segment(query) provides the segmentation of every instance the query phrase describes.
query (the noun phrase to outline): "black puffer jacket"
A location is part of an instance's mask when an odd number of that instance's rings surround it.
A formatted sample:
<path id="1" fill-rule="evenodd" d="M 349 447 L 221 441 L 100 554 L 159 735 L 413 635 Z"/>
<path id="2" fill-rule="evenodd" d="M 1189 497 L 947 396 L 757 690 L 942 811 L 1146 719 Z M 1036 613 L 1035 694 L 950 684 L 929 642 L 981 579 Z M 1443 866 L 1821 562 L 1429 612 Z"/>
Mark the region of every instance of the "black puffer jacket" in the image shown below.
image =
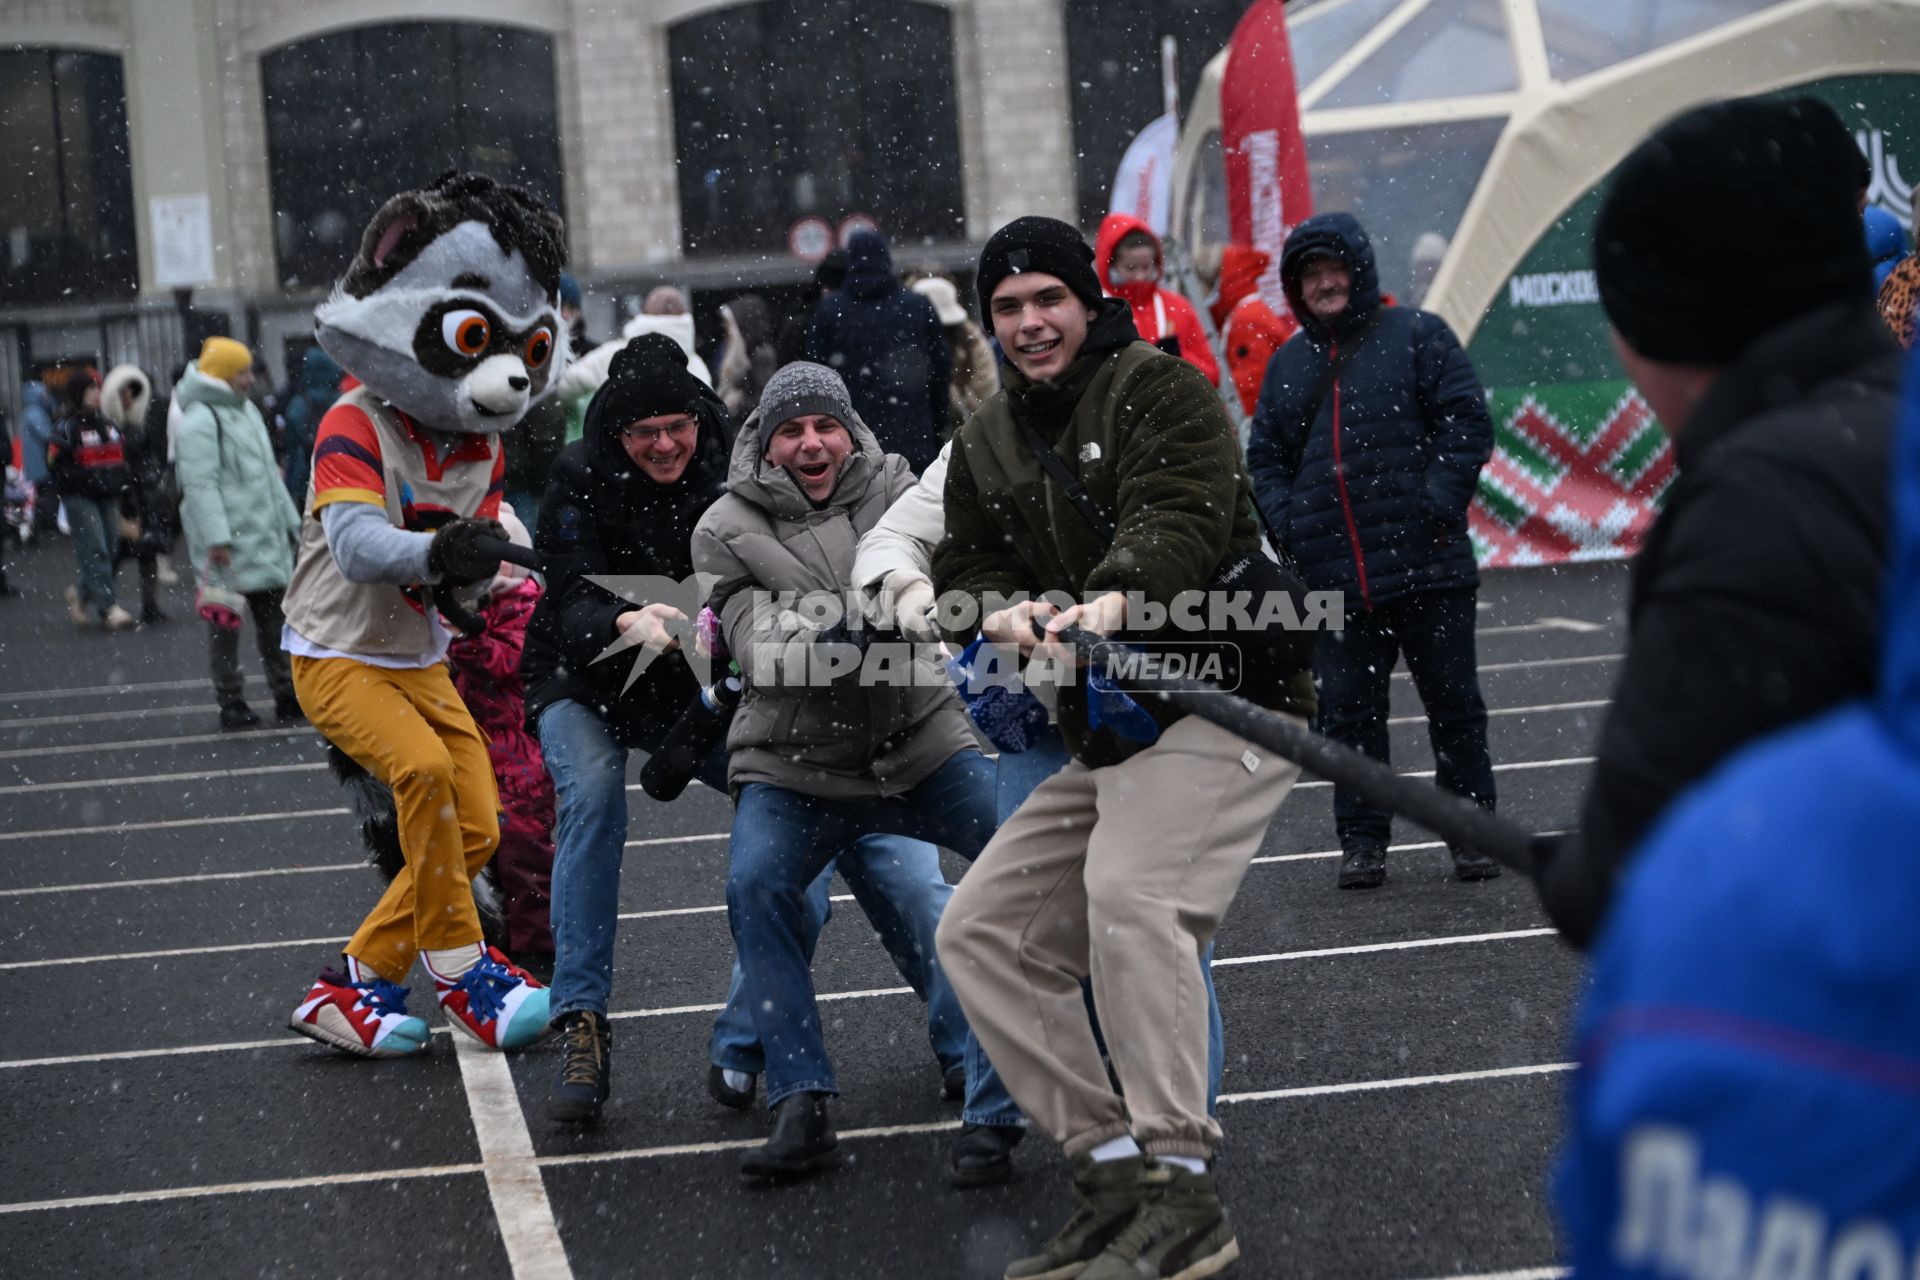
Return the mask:
<path id="1" fill-rule="evenodd" d="M 1716 379 L 1674 441 L 1678 476 L 1634 565 L 1629 604 L 1631 643 L 1603 732 L 1578 834 L 1545 845 L 1538 875 L 1547 912 L 1569 941 L 1585 947 L 1603 921 L 1625 863 L 1671 802 L 1740 748 L 1765 735 L 1874 692 L 1879 671 L 1881 602 L 1890 538 L 1890 473 L 1902 364 L 1899 350 L 1865 297 L 1805 314 L 1760 339 Z"/>
<path id="2" fill-rule="evenodd" d="M 557 700 L 572 699 L 596 709 L 628 746 L 652 746 L 680 716 L 699 688 L 688 664 L 677 652 L 657 656 L 630 686 L 626 686 L 637 650 L 595 660 L 617 636 L 616 617 L 639 606 L 587 580 L 591 576 L 653 576 L 680 583 L 693 572 L 690 544 L 695 525 L 724 489 L 728 426 L 724 409 L 715 398 L 697 405 L 701 439 L 681 480 L 670 486 L 657 485 L 632 464 L 618 440 L 620 424 L 607 421 L 599 397 L 587 412 L 582 439 L 566 445 L 554 461 L 534 540 L 547 571 L 547 588 L 531 621 L 522 660 L 527 726 L 535 731 L 540 713 Z"/>
<path id="3" fill-rule="evenodd" d="M 849 270 L 843 289 L 820 302 L 807 333 L 806 358 L 834 369 L 845 381 L 855 408 L 875 436 L 884 452 L 905 456 L 917 475 L 930 465 L 945 441 L 952 356 L 943 326 L 927 299 L 898 283 L 886 241 L 876 232 L 859 232 L 849 245 Z"/>
<path id="4" fill-rule="evenodd" d="M 1467 508 L 1492 447 L 1492 428 L 1483 390 L 1458 340 L 1443 320 L 1427 312 L 1382 304 L 1373 249 L 1359 223 L 1348 213 L 1312 217 L 1289 234 L 1282 258 L 1282 281 L 1302 329 L 1270 360 L 1253 419 L 1247 458 L 1262 513 L 1311 588 L 1346 591 L 1348 609 L 1368 608 L 1414 591 L 1475 586 L 1478 575 L 1467 527 Z M 1316 252 L 1342 256 L 1354 272 L 1349 305 L 1331 330 L 1307 311 L 1298 292 L 1302 263 Z M 1310 422 L 1306 420 L 1342 344 L 1348 344 L 1373 322 Z"/>

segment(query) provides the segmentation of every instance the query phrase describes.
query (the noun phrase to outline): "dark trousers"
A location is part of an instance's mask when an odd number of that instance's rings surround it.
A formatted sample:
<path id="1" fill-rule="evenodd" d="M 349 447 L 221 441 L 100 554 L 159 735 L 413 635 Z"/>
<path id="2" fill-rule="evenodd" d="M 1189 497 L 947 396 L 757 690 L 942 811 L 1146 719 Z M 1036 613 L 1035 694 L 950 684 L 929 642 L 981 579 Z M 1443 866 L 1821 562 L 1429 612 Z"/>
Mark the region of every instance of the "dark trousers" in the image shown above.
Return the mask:
<path id="1" fill-rule="evenodd" d="M 296 697 L 287 654 L 281 647 L 283 622 L 283 589 L 244 593 L 255 630 L 257 644 L 270 690 L 276 701 L 291 701 Z M 218 705 L 224 707 L 244 704 L 243 681 L 239 658 L 240 631 L 209 624 L 211 674 Z"/>
<path id="2" fill-rule="evenodd" d="M 1371 611 L 1347 613 L 1345 631 L 1326 633 L 1317 647 L 1314 670 L 1319 690 L 1319 729 L 1330 738 L 1389 764 L 1389 682 L 1397 658 L 1403 655 L 1428 719 L 1430 741 L 1436 761 L 1436 784 L 1491 811 L 1495 804 L 1495 787 L 1487 739 L 1487 715 L 1478 684 L 1475 650 L 1476 589 L 1422 592 L 1375 606 Z M 1392 817 L 1346 788 L 1335 786 L 1335 818 L 1340 843 L 1346 852 L 1365 845 L 1388 845 Z"/>

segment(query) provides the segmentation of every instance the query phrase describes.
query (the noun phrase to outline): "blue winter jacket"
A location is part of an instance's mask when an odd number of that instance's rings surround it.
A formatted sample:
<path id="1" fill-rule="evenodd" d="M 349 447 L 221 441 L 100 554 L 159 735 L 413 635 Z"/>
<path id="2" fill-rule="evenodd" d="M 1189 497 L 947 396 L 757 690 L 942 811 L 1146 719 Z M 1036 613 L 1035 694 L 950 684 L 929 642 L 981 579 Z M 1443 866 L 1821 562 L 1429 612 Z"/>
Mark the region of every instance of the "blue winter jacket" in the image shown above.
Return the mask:
<path id="1" fill-rule="evenodd" d="M 1708 1276 L 1911 1277 L 1920 1273 L 1920 872 L 1913 834 L 1920 829 L 1920 385 L 1910 372 L 1893 480 L 1897 530 L 1886 597 L 1879 687 L 1874 697 L 1752 746 L 1674 807 L 1640 851 L 1603 934 L 1579 1028 L 1580 1060 L 1555 1198 L 1579 1277 Z"/>
<path id="2" fill-rule="evenodd" d="M 1475 586 L 1478 577 L 1465 514 L 1481 468 L 1492 452 L 1492 428 L 1483 390 L 1455 336 L 1444 321 L 1428 312 L 1382 304 L 1374 253 L 1360 223 L 1344 212 L 1311 217 L 1288 236 L 1282 255 L 1282 282 L 1301 329 L 1269 361 L 1252 423 L 1247 457 L 1262 514 L 1310 587 L 1347 592 L 1347 609 L 1369 608 L 1418 591 Z M 1330 329 L 1308 313 L 1298 293 L 1302 263 L 1316 252 L 1341 256 L 1354 272 L 1349 306 Z M 1306 420 L 1337 354 L 1377 313 L 1377 318 L 1310 422 Z"/>
<path id="3" fill-rule="evenodd" d="M 23 466 L 28 481 L 37 487 L 46 483 L 49 476 L 47 453 L 54 435 L 53 396 L 44 384 L 34 378 L 23 385 L 23 407 L 20 436 Z"/>
<path id="4" fill-rule="evenodd" d="M 886 452 L 904 455 L 918 475 L 934 460 L 945 441 L 952 357 L 947 338 L 930 301 L 898 283 L 886 240 L 878 232 L 856 232 L 848 247 L 848 274 L 841 289 L 823 300 L 815 311 L 806 338 L 806 359 L 835 368 L 846 382 L 853 405 Z"/>

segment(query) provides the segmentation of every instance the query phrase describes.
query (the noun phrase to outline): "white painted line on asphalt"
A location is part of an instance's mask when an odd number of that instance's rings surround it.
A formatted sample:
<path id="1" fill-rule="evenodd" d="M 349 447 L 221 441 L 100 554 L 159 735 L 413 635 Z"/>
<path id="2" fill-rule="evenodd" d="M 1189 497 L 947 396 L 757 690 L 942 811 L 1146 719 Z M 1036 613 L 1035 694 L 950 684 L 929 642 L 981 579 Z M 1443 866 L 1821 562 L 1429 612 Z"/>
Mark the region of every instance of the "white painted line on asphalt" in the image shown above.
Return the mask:
<path id="1" fill-rule="evenodd" d="M 1546 936 L 1557 936 L 1557 930 L 1549 927 L 1368 944 L 1241 957 L 1215 958 L 1212 968 L 1364 954 L 1535 938 Z"/>
<path id="2" fill-rule="evenodd" d="M 235 1183 L 161 1189 L 0 1204 L 0 1215 L 44 1211 L 59 1211 L 230 1195 L 453 1176 L 484 1172 L 480 1164 L 454 1164 L 341 1174 L 324 1175 Z"/>
<path id="3" fill-rule="evenodd" d="M 363 862 L 188 875 L 8 889 L 0 889 L 0 898 L 153 887 L 282 876 L 342 872 L 368 869 L 368 864 Z"/>
<path id="4" fill-rule="evenodd" d="M 1252 865 L 1284 863 L 1339 858 L 1343 856 L 1343 849 L 1329 850 L 1258 857 L 1252 859 Z M 1446 849 L 1446 843 L 1439 841 L 1397 844 L 1388 846 L 1388 853 Z M 1563 829 L 1536 833 L 1542 836 L 1555 836 L 1567 834 Z"/>
<path id="5" fill-rule="evenodd" d="M 764 1144 L 765 1138 L 752 1138 L 664 1146 L 607 1152 L 582 1153 L 543 1157 L 538 1162 L 542 1168 L 721 1153 L 751 1149 Z M 841 1131 L 837 1136 L 842 1140 L 863 1140 L 958 1131 L 962 1126 L 959 1120 L 941 1121 L 865 1128 Z"/>
<path id="6" fill-rule="evenodd" d="M 1531 633 L 1545 631 L 1562 631 L 1578 633 L 1587 633 L 1603 631 L 1605 625 L 1579 619 L 1551 616 L 1538 618 L 1535 622 L 1528 624 L 1511 624 L 1476 629 L 1476 636 L 1487 636 Z"/>
<path id="7" fill-rule="evenodd" d="M 128 1061 L 141 1059 L 273 1048 L 301 1047 L 313 1043 L 307 1039 L 283 1036 L 275 1039 L 173 1047 L 169 1048 L 123 1051 L 15 1060 L 0 1062 L 0 1070 L 80 1065 L 113 1061 Z"/>
<path id="8" fill-rule="evenodd" d="M 349 811 L 346 807 L 337 807 L 254 814 L 227 815 L 199 818 L 165 820 L 0 833 L 0 841 L 7 841 L 183 828 L 348 815 Z"/>
<path id="9" fill-rule="evenodd" d="M 203 677 L 165 681 L 128 683 L 0 693 L 0 704 L 13 702 L 51 700 L 69 697 L 112 695 L 121 695 L 143 691 L 168 691 L 209 688 L 208 677 Z M 244 676 L 245 683 L 265 685 L 265 675 L 252 674 Z"/>
<path id="10" fill-rule="evenodd" d="M 1300 1087 L 1219 1095 L 1217 1101 L 1222 1104 L 1238 1104 L 1432 1086 L 1564 1073 L 1576 1069 L 1574 1061 L 1423 1076 Z"/>
<path id="11" fill-rule="evenodd" d="M 677 836 L 668 836 L 637 839 L 626 841 L 623 847 L 630 848 L 662 846 L 683 843 L 716 841 L 730 839 L 730 832 Z"/>
<path id="12" fill-rule="evenodd" d="M 0 971 L 8 971 L 102 963 L 176 958 L 321 945 L 339 947 L 347 940 L 343 936 L 234 944 L 192 948 L 184 948 L 57 958 L 0 963 Z"/>
<path id="13" fill-rule="evenodd" d="M 572 1274 L 534 1153 L 530 1135 L 505 1054 L 484 1048 L 463 1034 L 452 1038 L 494 1214 L 515 1280 L 571 1280 Z"/>
<path id="14" fill-rule="evenodd" d="M 124 710 L 51 716 L 31 716 L 0 721 L 0 729 L 10 728 L 84 724 L 168 715 L 203 714 L 212 719 L 217 713 L 217 708 L 202 703 L 183 706 Z"/>
<path id="15" fill-rule="evenodd" d="M 139 776 L 97 778 L 0 786 L 0 795 L 31 794 L 88 789 L 116 788 L 125 786 L 276 775 L 323 770 L 328 764 L 317 762 L 255 766 Z"/>
<path id="16" fill-rule="evenodd" d="M 1597 758 L 1592 756 L 1585 756 L 1550 760 L 1497 764 L 1492 767 L 1495 773 L 1563 768 L 1593 764 Z M 1332 787 L 1333 783 L 1322 780 L 1296 783 L 1292 791 Z M 1435 770 L 1400 772 L 1398 776 L 1408 778 L 1431 778 L 1435 776 Z"/>
<path id="17" fill-rule="evenodd" d="M 1534 668 L 1547 668 L 1605 663 L 1621 660 L 1625 655 L 1621 653 L 1602 654 L 1560 658 L 1524 660 L 1480 665 L 1477 669 L 1478 674 Z M 1399 670 L 1393 673 L 1392 679 L 1410 679 L 1410 672 Z"/>
<path id="18" fill-rule="evenodd" d="M 1603 708 L 1609 705 L 1609 699 L 1596 699 L 1569 702 L 1505 708 L 1488 708 L 1488 716 L 1493 717 L 1551 713 L 1562 711 L 1585 710 Z M 1427 723 L 1427 718 L 1424 714 L 1389 718 L 1387 723 L 1391 726 Z"/>
<path id="19" fill-rule="evenodd" d="M 237 731 L 132 740 L 125 742 L 68 744 L 58 746 L 14 749 L 0 751 L 0 760 L 108 752 L 218 742 L 225 743 L 255 741 L 267 739 L 314 735 L 314 729 L 304 726 Z"/>

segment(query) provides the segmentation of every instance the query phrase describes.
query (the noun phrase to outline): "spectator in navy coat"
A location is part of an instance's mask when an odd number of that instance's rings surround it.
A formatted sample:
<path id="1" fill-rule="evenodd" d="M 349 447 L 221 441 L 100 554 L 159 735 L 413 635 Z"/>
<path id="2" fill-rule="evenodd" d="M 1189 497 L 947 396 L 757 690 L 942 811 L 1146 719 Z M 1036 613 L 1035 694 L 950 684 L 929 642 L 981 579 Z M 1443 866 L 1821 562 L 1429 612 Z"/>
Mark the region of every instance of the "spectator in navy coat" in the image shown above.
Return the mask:
<path id="1" fill-rule="evenodd" d="M 855 408 L 885 451 L 906 457 L 917 475 L 933 461 L 944 443 L 949 411 L 948 386 L 953 361 L 945 331 L 930 301 L 898 282 L 886 240 L 878 231 L 858 231 L 848 245 L 848 272 L 841 290 L 824 298 L 815 312 L 806 339 L 806 359 L 834 368 L 845 382 Z"/>
<path id="2" fill-rule="evenodd" d="M 1478 577 L 1466 517 L 1480 470 L 1491 454 L 1492 430 L 1484 392 L 1455 335 L 1438 316 L 1382 300 L 1372 245 L 1358 221 L 1344 212 L 1311 217 L 1288 236 L 1281 261 L 1282 284 L 1301 329 L 1269 362 L 1252 425 L 1248 456 L 1259 506 L 1279 549 L 1291 557 L 1310 588 L 1345 592 L 1345 631 L 1323 638 L 1316 659 L 1321 731 L 1384 762 L 1388 760 L 1388 691 L 1395 659 L 1403 655 L 1427 714 L 1439 785 L 1491 810 L 1495 792 L 1475 660 L 1474 630 Z M 1344 856 L 1338 882 L 1344 888 L 1374 888 L 1385 881 L 1390 814 L 1336 787 L 1336 822 Z M 1455 875 L 1468 880 L 1495 877 L 1498 865 L 1469 849 L 1452 849 Z"/>

